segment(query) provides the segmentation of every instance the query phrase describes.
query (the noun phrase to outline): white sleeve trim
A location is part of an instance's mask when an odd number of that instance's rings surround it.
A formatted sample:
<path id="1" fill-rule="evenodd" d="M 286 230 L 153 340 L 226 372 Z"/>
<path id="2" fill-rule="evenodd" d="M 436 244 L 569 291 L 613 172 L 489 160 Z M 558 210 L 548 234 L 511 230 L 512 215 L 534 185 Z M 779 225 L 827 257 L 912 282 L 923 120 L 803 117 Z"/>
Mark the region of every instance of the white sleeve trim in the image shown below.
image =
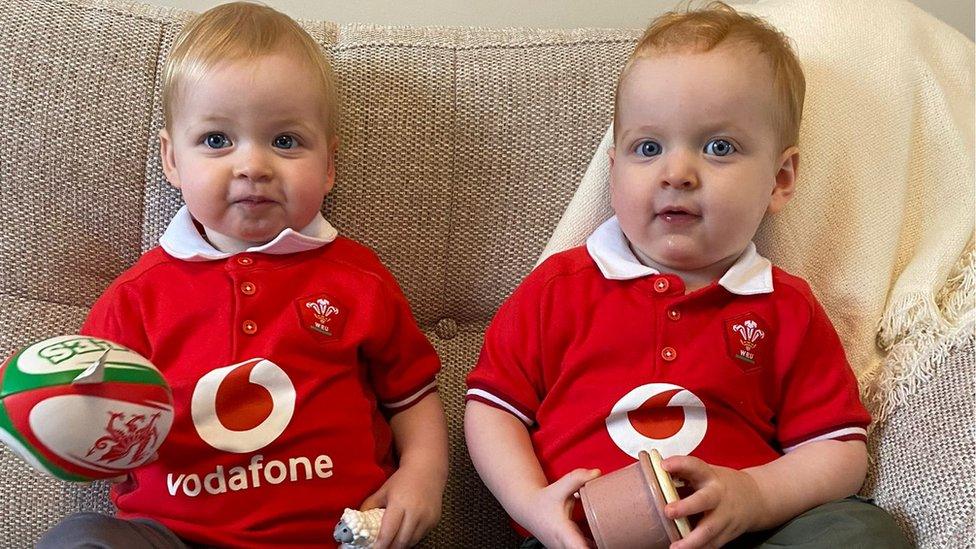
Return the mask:
<path id="1" fill-rule="evenodd" d="M 817 441 L 832 439 L 847 435 L 858 434 L 866 437 L 867 433 L 864 428 L 856 427 L 850 427 L 837 430 L 814 437 L 792 446 L 783 449 L 783 453 L 788 453 L 806 444 Z"/>
<path id="2" fill-rule="evenodd" d="M 432 388 L 436 388 L 437 384 L 436 379 L 420 389 L 412 395 L 402 400 L 391 403 L 383 403 L 384 407 L 393 409 L 403 407 L 413 403 L 415 401 L 422 396 Z"/>
<path id="3" fill-rule="evenodd" d="M 498 397 L 488 392 L 481 389 L 468 389 L 467 395 L 477 396 L 494 403 L 498 405 L 514 415 L 528 426 L 532 426 L 534 422 L 524 414 L 519 411 L 512 405 Z"/>

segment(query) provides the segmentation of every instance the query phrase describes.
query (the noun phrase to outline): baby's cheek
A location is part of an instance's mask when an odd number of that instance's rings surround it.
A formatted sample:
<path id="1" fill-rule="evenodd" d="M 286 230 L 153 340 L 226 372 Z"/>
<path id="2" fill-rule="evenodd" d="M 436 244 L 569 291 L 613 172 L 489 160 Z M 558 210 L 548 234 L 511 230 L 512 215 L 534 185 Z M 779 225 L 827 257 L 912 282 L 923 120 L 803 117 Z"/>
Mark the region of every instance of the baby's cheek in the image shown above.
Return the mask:
<path id="1" fill-rule="evenodd" d="M 629 189 L 626 189 L 611 198 L 611 206 L 618 215 L 637 216 L 645 216 L 652 213 L 653 209 L 649 195 L 646 193 L 635 192 Z"/>

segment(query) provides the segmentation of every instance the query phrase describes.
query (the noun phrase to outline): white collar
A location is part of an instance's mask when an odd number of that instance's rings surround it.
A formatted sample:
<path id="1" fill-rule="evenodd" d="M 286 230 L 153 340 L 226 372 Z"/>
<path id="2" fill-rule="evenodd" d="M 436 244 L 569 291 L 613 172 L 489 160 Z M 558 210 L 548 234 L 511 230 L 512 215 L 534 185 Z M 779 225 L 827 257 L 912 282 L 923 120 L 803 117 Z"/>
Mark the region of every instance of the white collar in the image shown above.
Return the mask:
<path id="1" fill-rule="evenodd" d="M 225 259 L 236 254 L 218 250 L 205 240 L 196 227 L 185 204 L 176 214 L 160 239 L 160 246 L 170 255 L 178 259 L 189 261 L 203 261 Z M 309 224 L 299 231 L 287 227 L 270 242 L 244 250 L 245 253 L 257 252 L 278 255 L 295 253 L 315 249 L 331 242 L 337 237 L 337 231 L 319 212 Z"/>
<path id="2" fill-rule="evenodd" d="M 586 242 L 587 251 L 607 279 L 616 280 L 627 280 L 661 273 L 641 263 L 631 249 L 620 227 L 618 219 L 614 216 L 599 226 L 588 238 Z M 772 265 L 769 260 L 758 254 L 754 243 L 751 242 L 735 262 L 717 283 L 733 294 L 743 295 L 769 293 L 773 292 Z"/>

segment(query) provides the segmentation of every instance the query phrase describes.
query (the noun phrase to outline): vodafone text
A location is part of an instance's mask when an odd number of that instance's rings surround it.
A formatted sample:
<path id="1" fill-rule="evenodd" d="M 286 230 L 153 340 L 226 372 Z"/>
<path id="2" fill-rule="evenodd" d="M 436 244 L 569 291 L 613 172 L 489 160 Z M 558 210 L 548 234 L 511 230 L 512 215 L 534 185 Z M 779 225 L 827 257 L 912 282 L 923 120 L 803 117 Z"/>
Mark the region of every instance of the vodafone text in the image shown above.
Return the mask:
<path id="1" fill-rule="evenodd" d="M 269 484 L 273 485 L 288 481 L 310 480 L 314 477 L 325 479 L 333 476 L 333 463 L 329 455 L 318 455 L 313 461 L 306 457 L 300 456 L 283 461 L 271 460 L 265 463 L 263 454 L 252 455 L 248 466 L 235 466 L 225 472 L 224 466 L 219 465 L 201 480 L 200 475 L 193 473 L 188 474 L 182 473 L 175 475 L 171 472 L 167 476 L 167 485 L 170 496 L 176 496 L 179 491 L 190 497 L 196 497 L 203 491 L 215 495 L 235 491 L 257 488 Z"/>

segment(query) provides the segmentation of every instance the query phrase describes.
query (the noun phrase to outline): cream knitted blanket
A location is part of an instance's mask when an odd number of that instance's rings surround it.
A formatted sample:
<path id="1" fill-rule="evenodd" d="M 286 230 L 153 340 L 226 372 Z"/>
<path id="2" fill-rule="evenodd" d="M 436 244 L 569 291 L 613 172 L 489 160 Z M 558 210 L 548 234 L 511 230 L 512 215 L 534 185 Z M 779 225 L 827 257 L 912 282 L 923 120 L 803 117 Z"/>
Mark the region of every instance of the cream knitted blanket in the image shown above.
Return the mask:
<path id="1" fill-rule="evenodd" d="M 858 376 L 866 402 L 881 419 L 933 374 L 933 367 L 976 323 L 976 262 L 974 258 L 974 44 L 963 35 L 905 1 L 773 0 L 741 7 L 764 18 L 794 39 L 808 83 L 800 140 L 801 156 L 797 194 L 784 212 L 765 221 L 755 239 L 760 251 L 786 270 L 808 280 L 834 322 Z M 613 139 L 609 128 L 584 177 L 541 257 L 581 244 L 594 228 L 609 216 L 607 151 Z"/>

